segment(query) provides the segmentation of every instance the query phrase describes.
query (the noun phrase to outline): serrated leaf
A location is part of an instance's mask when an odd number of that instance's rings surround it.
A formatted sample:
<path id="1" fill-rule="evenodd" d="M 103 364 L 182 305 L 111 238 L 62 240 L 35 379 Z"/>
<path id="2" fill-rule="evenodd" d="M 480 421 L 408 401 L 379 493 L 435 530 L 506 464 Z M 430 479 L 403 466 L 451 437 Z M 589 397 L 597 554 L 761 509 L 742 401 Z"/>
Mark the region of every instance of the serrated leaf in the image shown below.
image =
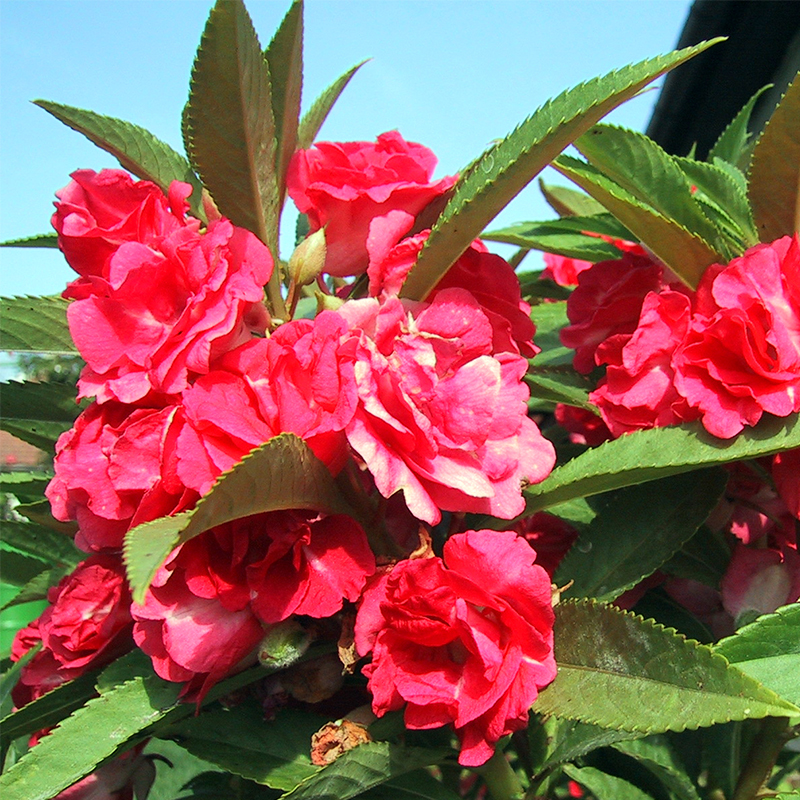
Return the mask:
<path id="1" fill-rule="evenodd" d="M 605 208 L 590 196 L 584 193 L 568 187 L 547 184 L 540 178 L 538 182 L 540 190 L 548 203 L 560 217 L 577 216 L 585 216 L 605 213 Z"/>
<path id="2" fill-rule="evenodd" d="M 74 546 L 72 539 L 62 533 L 32 522 L 25 522 L 10 520 L 3 520 L 0 524 L 0 537 L 4 543 L 27 555 L 39 559 L 49 566 L 62 567 L 73 567 L 87 556 Z"/>
<path id="3" fill-rule="evenodd" d="M 670 575 L 697 581 L 715 589 L 719 589 L 721 580 L 725 573 L 731 557 L 730 547 L 721 532 L 715 532 L 702 525 L 697 533 L 667 562 L 662 566 L 662 570 Z"/>
<path id="4" fill-rule="evenodd" d="M 612 244 L 596 236 L 588 236 L 583 233 L 589 231 L 622 239 L 630 239 L 632 234 L 609 214 L 605 213 L 587 217 L 568 217 L 563 219 L 538 222 L 526 222 L 481 234 L 482 239 L 506 243 L 530 249 L 535 249 L 570 257 L 594 262 L 621 257 L 621 251 Z"/>
<path id="5" fill-rule="evenodd" d="M 165 681 L 152 674 L 145 676 L 138 676 L 87 702 L 64 720 L 12 767 L 0 776 L 0 787 L 4 800 L 47 800 L 90 773 L 98 764 L 124 749 L 128 743 L 148 727 L 164 717 L 174 707 L 182 685 Z M 87 732 L 103 733 L 87 736 Z"/>
<path id="6" fill-rule="evenodd" d="M 648 590 L 631 610 L 643 617 L 653 619 L 668 628 L 673 628 L 680 634 L 705 644 L 710 644 L 716 640 L 707 626 L 700 622 L 698 618 L 677 601 L 660 588 Z"/>
<path id="7" fill-rule="evenodd" d="M 565 301 L 542 303 L 531 308 L 531 316 L 536 328 L 534 339 L 535 344 L 541 348 L 541 352 L 535 356 L 532 363 L 536 367 L 572 366 L 574 351 L 561 343 L 560 336 L 561 329 L 569 324 Z"/>
<path id="8" fill-rule="evenodd" d="M 77 350 L 70 336 L 66 315 L 68 301 L 56 296 L 45 296 L 41 297 L 13 297 L 0 299 L 0 317 L 2 324 L 0 331 L 0 350 L 23 352 L 41 352 L 61 354 L 75 354 Z"/>
<path id="9" fill-rule="evenodd" d="M 539 694 L 533 709 L 538 712 L 620 730 L 638 731 L 649 734 L 697 728 L 734 720 L 798 714 L 800 710 L 731 665 L 707 646 L 687 639 L 652 621 L 595 601 L 567 601 L 556 605 L 555 658 L 559 668 L 556 679 Z"/>
<path id="10" fill-rule="evenodd" d="M 42 495 L 52 476 L 51 474 L 40 472 L 12 472 L 4 473 L 0 472 L 0 491 L 4 491 L 15 493 Z M 1 524 L 5 520 L 0 520 Z"/>
<path id="11" fill-rule="evenodd" d="M 0 423 L 0 429 L 21 440 L 51 455 L 54 453 L 57 441 L 61 434 L 71 427 L 71 423 L 67 423 L 33 420 L 9 419 L 1 418 Z"/>
<path id="12" fill-rule="evenodd" d="M 429 772 L 422 770 L 417 770 L 393 779 L 359 796 L 363 800 L 459 800 L 460 795 L 456 794 L 433 777 Z"/>
<path id="13" fill-rule="evenodd" d="M 297 137 L 297 149 L 309 149 L 315 140 L 320 129 L 336 101 L 357 71 L 370 59 L 366 59 L 351 68 L 338 78 L 329 86 L 324 91 L 314 102 L 311 107 L 303 116 L 299 125 Z"/>
<path id="14" fill-rule="evenodd" d="M 193 510 L 140 525 L 125 534 L 124 557 L 134 599 L 138 603 L 143 603 L 145 593 L 157 570 L 176 546 L 211 528 L 236 519 L 275 510 L 290 509 L 312 509 L 331 514 L 346 513 L 349 509 L 334 483 L 329 471 L 303 440 L 292 434 L 284 433 L 256 448 L 229 471 L 220 476 L 207 495 L 201 498 Z"/>
<path id="15" fill-rule="evenodd" d="M 589 393 L 593 387 L 593 383 L 569 366 L 531 366 L 525 377 L 525 381 L 531 391 L 532 398 L 579 407 L 592 411 L 596 413 L 596 408 L 589 400 Z"/>
<path id="16" fill-rule="evenodd" d="M 62 684 L 0 720 L 0 749 L 4 749 L 15 739 L 53 726 L 80 707 L 96 694 L 94 682 L 97 676 L 96 672 L 89 672 L 75 679 Z"/>
<path id="17" fill-rule="evenodd" d="M 733 439 L 722 440 L 708 434 L 698 422 L 633 432 L 589 450 L 556 469 L 543 481 L 525 489 L 527 515 L 571 499 L 588 496 L 708 466 L 720 465 L 739 460 L 757 458 L 800 446 L 800 420 L 796 414 L 786 418 L 765 418 L 756 426 L 746 430 Z"/>
<path id="18" fill-rule="evenodd" d="M 448 269 L 494 217 L 562 150 L 614 108 L 637 93 L 654 79 L 706 49 L 718 39 L 626 67 L 568 90 L 549 101 L 505 138 L 494 145 L 462 172 L 450 200 L 432 230 L 402 289 L 402 295 L 412 299 L 424 299 Z"/>
<path id="19" fill-rule="evenodd" d="M 222 214 L 234 223 L 255 233 L 277 258 L 277 240 L 279 205 L 274 167 L 276 134 L 273 116 L 269 71 L 250 18 L 241 0 L 218 0 L 211 12 L 205 27 L 192 70 L 187 117 L 190 158 Z"/>
<path id="20" fill-rule="evenodd" d="M 285 179 L 289 162 L 296 148 L 302 89 L 303 67 L 303 0 L 294 0 L 264 54 L 270 74 L 272 108 L 276 134 L 276 177 L 280 198 L 279 204 L 282 208 L 286 190 Z"/>
<path id="21" fill-rule="evenodd" d="M 81 405 L 76 402 L 76 388 L 67 384 L 10 381 L 0 384 L 0 392 L 2 392 L 2 410 L 3 418 L 24 420 L 33 419 L 45 421 L 63 422 L 72 424 L 86 404 Z"/>
<path id="22" fill-rule="evenodd" d="M 800 705 L 800 603 L 794 603 L 779 609 L 774 613 L 761 616 L 752 623 L 741 628 L 734 635 L 722 640 L 716 645 L 715 650 L 740 669 L 795 705 Z"/>
<path id="23" fill-rule="evenodd" d="M 0 550 L 0 581 L 15 586 L 23 586 L 45 570 L 50 565 L 40 559 L 23 554 L 3 546 Z"/>
<path id="24" fill-rule="evenodd" d="M 605 773 L 595 767 L 585 767 L 579 768 L 572 765 L 565 765 L 564 772 L 571 778 L 586 788 L 599 800 L 653 800 L 652 796 L 648 794 L 624 779 Z"/>
<path id="25" fill-rule="evenodd" d="M 677 800 L 701 800 L 694 784 L 687 774 L 685 769 L 673 751 L 668 740 L 661 735 L 612 744 L 613 748 L 634 759 L 656 777 L 671 793 Z"/>
<path id="26" fill-rule="evenodd" d="M 32 659 L 41 648 L 41 644 L 33 647 L 25 653 L 15 662 L 10 667 L 0 678 L 0 706 L 3 706 L 6 702 L 18 681 L 21 671 Z M 0 738 L 4 732 L 0 727 Z M 5 749 L 0 743 L 0 749 Z"/>
<path id="27" fill-rule="evenodd" d="M 44 500 L 33 503 L 23 503 L 16 507 L 15 511 L 33 522 L 52 530 L 68 536 L 74 536 L 78 529 L 77 523 L 73 522 L 64 522 L 55 519 L 52 515 L 49 501 Z"/>
<path id="28" fill-rule="evenodd" d="M 328 766 L 320 770 L 281 797 L 293 800 L 348 800 L 367 790 L 385 783 L 389 780 L 421 768 L 434 765 L 453 755 L 452 750 L 415 747 L 407 747 L 381 742 L 372 742 L 360 745 L 345 753 Z"/>
<path id="29" fill-rule="evenodd" d="M 38 248 L 58 248 L 58 238 L 56 234 L 47 233 L 33 236 L 9 240 L 0 243 L 0 247 Z"/>
<path id="30" fill-rule="evenodd" d="M 572 157 L 561 155 L 553 163 L 553 167 L 580 186 L 600 202 L 645 245 L 691 287 L 695 289 L 707 266 L 723 259 L 711 245 L 675 221 L 664 216 L 647 204 L 639 200 L 591 165 Z"/>
<path id="31" fill-rule="evenodd" d="M 200 219 L 205 221 L 201 200 L 202 186 L 187 160 L 168 145 L 144 128 L 126 121 L 96 113 L 91 111 L 40 99 L 32 102 L 69 127 L 84 135 L 97 146 L 113 155 L 122 167 L 141 179 L 153 182 L 167 193 L 173 179 L 189 183 L 193 189 L 189 202 L 192 213 Z"/>
<path id="32" fill-rule="evenodd" d="M 197 757 L 222 768 L 226 771 L 274 788 L 287 791 L 320 770 L 310 760 L 311 737 L 325 722 L 324 718 L 300 710 L 284 709 L 272 720 L 265 722 L 262 708 L 251 705 L 240 705 L 230 709 L 218 709 L 188 718 L 164 731 L 162 735 L 177 738 L 181 746 Z"/>
<path id="33" fill-rule="evenodd" d="M 800 72 L 790 84 L 755 145 L 749 170 L 750 198 L 758 231 L 762 242 L 769 242 L 800 230 L 800 134 L 797 123 L 800 113 Z"/>
<path id="34" fill-rule="evenodd" d="M 657 570 L 686 542 L 692 537 L 717 503 L 727 483 L 727 473 L 718 468 L 682 474 L 600 495 L 593 502 L 597 515 L 581 533 L 560 564 L 553 579 L 557 586 L 573 583 L 564 593 L 570 598 L 594 597 L 600 600 L 611 601 Z"/>
<path id="35" fill-rule="evenodd" d="M 26 582 L 14 596 L 0 607 L 0 612 L 13 607 L 31 602 L 46 600 L 50 587 L 55 586 L 70 570 L 66 568 L 55 567 L 50 569 L 45 569 Z"/>
<path id="36" fill-rule="evenodd" d="M 755 93 L 722 132 L 708 154 L 707 161 L 713 163 L 716 158 L 735 166 L 740 166 L 750 135 L 748 128 L 753 109 L 757 100 L 766 91 L 771 88 L 773 84 L 767 84 Z"/>

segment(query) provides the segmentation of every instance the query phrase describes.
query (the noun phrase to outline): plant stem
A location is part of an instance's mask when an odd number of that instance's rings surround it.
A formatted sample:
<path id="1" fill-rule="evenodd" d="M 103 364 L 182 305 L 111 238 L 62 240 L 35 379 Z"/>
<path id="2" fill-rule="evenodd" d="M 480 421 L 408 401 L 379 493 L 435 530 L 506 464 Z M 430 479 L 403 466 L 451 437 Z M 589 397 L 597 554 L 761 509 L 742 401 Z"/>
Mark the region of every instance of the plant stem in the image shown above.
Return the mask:
<path id="1" fill-rule="evenodd" d="M 746 763 L 738 781 L 732 800 L 754 800 L 757 796 L 759 791 L 768 779 L 779 754 L 787 740 L 789 733 L 788 718 L 782 717 L 770 717 L 763 720 L 760 729 L 751 746 Z"/>
<path id="2" fill-rule="evenodd" d="M 519 779 L 501 750 L 497 750 L 492 757 L 479 771 L 487 786 L 490 797 L 494 800 L 514 800 L 522 797 L 524 790 Z"/>

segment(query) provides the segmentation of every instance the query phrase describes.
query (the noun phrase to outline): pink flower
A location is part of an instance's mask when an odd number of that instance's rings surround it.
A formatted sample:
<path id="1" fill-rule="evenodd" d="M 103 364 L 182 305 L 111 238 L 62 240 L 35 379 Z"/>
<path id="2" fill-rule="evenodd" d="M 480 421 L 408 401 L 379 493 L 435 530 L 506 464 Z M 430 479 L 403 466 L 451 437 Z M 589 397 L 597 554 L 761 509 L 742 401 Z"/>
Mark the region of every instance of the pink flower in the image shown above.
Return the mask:
<path id="1" fill-rule="evenodd" d="M 521 520 L 510 529 L 522 536 L 535 551 L 537 564 L 547 571 L 548 575 L 552 578 L 561 561 L 574 543 L 578 536 L 578 531 L 570 524 L 557 516 L 546 512 L 540 511 Z"/>
<path id="2" fill-rule="evenodd" d="M 593 447 L 613 438 L 603 418 L 588 409 L 557 403 L 554 412 L 555 418 L 559 425 L 569 433 L 569 442 L 576 444 L 583 444 Z"/>
<path id="3" fill-rule="evenodd" d="M 142 605 L 133 605 L 135 642 L 151 657 L 157 673 L 168 680 L 190 682 L 187 690 L 205 692 L 217 681 L 253 660 L 254 651 L 264 634 L 264 626 L 282 621 L 295 613 L 322 619 L 340 611 L 345 600 L 357 600 L 368 576 L 374 572 L 375 562 L 363 531 L 355 521 L 342 515 L 322 517 L 311 512 L 281 511 L 244 518 L 215 528 L 180 546 L 159 571 Z"/>
<path id="4" fill-rule="evenodd" d="M 45 490 L 55 517 L 61 521 L 77 520 L 80 525 L 75 544 L 87 551 L 121 548 L 125 531 L 138 524 L 191 507 L 199 496 L 190 490 L 177 478 L 175 449 L 178 432 L 183 424 L 181 411 L 175 404 L 157 408 L 139 408 L 112 402 L 91 405 L 80 415 L 71 429 L 60 436 L 56 446 L 55 475 Z"/>
<path id="5" fill-rule="evenodd" d="M 455 182 L 455 176 L 432 182 L 431 177 L 437 161 L 434 154 L 425 146 L 405 141 L 396 130 L 379 135 L 377 142 L 317 142 L 312 149 L 298 151 L 291 161 L 287 177 L 288 192 L 301 212 L 308 215 L 312 233 L 324 226 L 326 233 L 327 253 L 325 271 L 336 276 L 356 275 L 365 272 L 368 262 L 367 242 L 389 249 L 411 230 L 417 216 L 430 202 L 444 194 Z"/>
<path id="6" fill-rule="evenodd" d="M 76 678 L 88 670 L 105 665 L 132 647 L 131 634 L 130 596 L 121 559 L 113 556 L 96 555 L 80 563 L 71 574 L 63 578 L 57 586 L 50 589 L 48 595 L 49 605 L 36 622 L 19 632 L 15 640 L 12 657 L 17 660 L 39 639 L 43 648 L 22 670 L 21 681 L 15 696 L 18 705 L 23 705 L 62 682 Z"/>
<path id="7" fill-rule="evenodd" d="M 670 425 L 697 418 L 697 412 L 691 409 L 674 387 L 674 373 L 671 362 L 673 353 L 686 336 L 691 321 L 691 299 L 683 293 L 664 288 L 659 295 L 652 291 L 644 299 L 638 325 L 631 334 L 617 334 L 610 337 L 598 346 L 595 356 L 596 362 L 608 364 L 604 381 L 589 397 L 601 411 L 604 420 L 615 437 L 634 430 Z"/>
<path id="8" fill-rule="evenodd" d="M 673 361 L 677 389 L 702 415 L 702 423 L 709 432 L 721 438 L 731 438 L 747 426 L 756 424 L 765 412 L 783 417 L 800 410 L 800 238 L 796 235 L 753 247 L 724 267 L 714 264 L 705 273 L 697 292 L 697 312 L 687 338 L 675 354 Z"/>
<path id="9" fill-rule="evenodd" d="M 600 262 L 578 274 L 578 284 L 567 302 L 567 312 L 571 324 L 561 330 L 561 341 L 565 346 L 575 349 L 574 366 L 578 371 L 588 374 L 596 367 L 595 353 L 598 346 L 612 335 L 632 333 L 636 327 L 644 299 L 648 292 L 658 290 L 661 286 L 663 267 L 648 258 L 634 253 L 626 253 L 619 259 Z"/>
<path id="10" fill-rule="evenodd" d="M 509 519 L 522 511 L 524 504 L 520 489 L 523 482 L 540 482 L 553 469 L 555 450 L 527 416 L 528 389 L 522 381 L 528 361 L 512 353 L 493 354 L 492 325 L 472 295 L 461 288 L 439 291 L 431 304 L 404 304 L 394 297 L 382 304 L 371 299 L 348 302 L 338 312 L 348 320 L 358 341 L 355 370 L 359 404 L 346 432 L 349 443 L 370 470 L 379 492 L 386 498 L 401 490 L 410 510 L 418 518 L 434 525 L 441 517 L 440 509 L 484 513 Z"/>
<path id="11" fill-rule="evenodd" d="M 359 654 L 372 653 L 372 662 L 363 668 L 373 696 L 373 711 L 378 715 L 405 707 L 405 725 L 412 729 L 429 729 L 452 723 L 461 742 L 460 764 L 477 767 L 489 759 L 499 738 L 525 726 L 537 692 L 555 678 L 556 666 L 553 656 L 553 619 L 549 576 L 535 563 L 536 553 L 513 532 L 481 531 L 459 533 L 445 543 L 443 561 L 436 557 L 402 561 L 367 588 L 356 622 L 356 643 Z"/>
<path id="12" fill-rule="evenodd" d="M 128 173 L 121 170 L 106 169 L 98 173 L 91 170 L 79 170 L 71 174 L 72 182 L 56 194 L 59 199 L 51 222 L 59 237 L 59 246 L 71 267 L 85 278 L 106 276 L 108 260 L 124 242 L 139 242 L 148 246 L 155 245 L 172 232 L 187 226 L 196 231 L 200 223 L 196 220 L 185 220 L 186 199 L 191 192 L 191 186 L 176 181 L 171 185 L 169 200 L 157 185 L 148 181 L 134 181 Z"/>
<path id="13" fill-rule="evenodd" d="M 800 448 L 777 454 L 773 459 L 772 468 L 772 475 L 777 491 L 790 511 L 796 518 L 800 519 Z"/>
<path id="14" fill-rule="evenodd" d="M 541 274 L 542 278 L 549 279 L 562 286 L 573 286 L 578 284 L 578 275 L 594 266 L 592 262 L 550 253 L 543 253 L 543 259 L 546 266 Z M 605 235 L 584 231 L 583 233 L 588 236 L 594 236 L 614 245 L 621 251 L 639 256 L 646 256 L 646 251 L 639 244 Z"/>

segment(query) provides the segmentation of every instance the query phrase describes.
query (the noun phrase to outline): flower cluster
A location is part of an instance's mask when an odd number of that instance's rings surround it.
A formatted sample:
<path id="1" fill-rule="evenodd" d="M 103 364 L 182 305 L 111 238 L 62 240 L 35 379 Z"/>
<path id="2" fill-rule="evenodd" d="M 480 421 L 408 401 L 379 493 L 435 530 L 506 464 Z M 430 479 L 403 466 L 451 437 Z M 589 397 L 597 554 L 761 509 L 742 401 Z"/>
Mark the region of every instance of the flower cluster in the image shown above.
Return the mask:
<path id="1" fill-rule="evenodd" d="M 160 677 L 184 684 L 183 695 L 199 702 L 215 683 L 254 662 L 275 625 L 297 620 L 312 636 L 329 636 L 347 603 L 358 606 L 356 632 L 375 714 L 407 705 L 407 726 L 421 728 L 451 724 L 462 741 L 462 764 L 477 765 L 488 759 L 500 737 L 522 726 L 539 689 L 554 678 L 550 581 L 530 544 L 516 533 L 458 532 L 445 545 L 443 561 L 418 544 L 446 512 L 479 512 L 510 520 L 524 509 L 521 487 L 547 477 L 556 452 L 527 414 L 526 357 L 535 354 L 533 325 L 511 266 L 475 242 L 424 301 L 400 300 L 399 291 L 427 236 L 425 211 L 445 197 L 455 178 L 432 181 L 434 154 L 392 132 L 371 143 L 323 143 L 295 155 L 288 172 L 288 191 L 315 231 L 324 227 L 327 253 L 320 281 L 368 273 L 366 296 L 346 296 L 352 285 L 312 319 L 271 320 L 263 301 L 274 258 L 257 236 L 218 216 L 205 227 L 187 215 L 189 186 L 175 181 L 166 197 L 155 184 L 133 180 L 123 171 L 79 171 L 59 195 L 53 220 L 62 250 L 79 277 L 67 287 L 69 329 L 86 364 L 79 382 L 80 397 L 94 399 L 57 443 L 54 478 L 46 491 L 56 519 L 77 522 L 76 545 L 92 555 L 57 588 L 47 612 L 16 638 L 16 659 L 39 640 L 43 648 L 24 669 L 18 705 L 136 645 L 147 654 Z M 353 516 L 297 507 L 257 514 L 220 524 L 181 544 L 160 567 L 141 604 L 130 602 L 120 553 L 127 533 L 143 523 L 193 509 L 217 481 L 255 448 L 284 432 L 300 436 L 350 499 Z"/>

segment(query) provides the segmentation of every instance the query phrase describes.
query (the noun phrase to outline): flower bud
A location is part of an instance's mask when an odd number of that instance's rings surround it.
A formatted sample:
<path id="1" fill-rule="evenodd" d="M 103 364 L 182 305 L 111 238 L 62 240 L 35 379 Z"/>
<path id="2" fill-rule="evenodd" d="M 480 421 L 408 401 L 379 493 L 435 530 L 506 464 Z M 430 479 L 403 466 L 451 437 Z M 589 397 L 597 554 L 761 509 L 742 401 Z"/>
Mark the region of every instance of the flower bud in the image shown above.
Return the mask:
<path id="1" fill-rule="evenodd" d="M 321 228 L 302 241 L 296 248 L 289 259 L 288 272 L 292 280 L 299 286 L 309 285 L 314 282 L 324 267 L 327 249 L 324 229 Z"/>
<path id="2" fill-rule="evenodd" d="M 293 619 L 287 619 L 271 627 L 267 632 L 258 647 L 258 660 L 264 666 L 274 670 L 281 670 L 296 662 L 307 650 L 312 640 L 312 635 Z"/>

